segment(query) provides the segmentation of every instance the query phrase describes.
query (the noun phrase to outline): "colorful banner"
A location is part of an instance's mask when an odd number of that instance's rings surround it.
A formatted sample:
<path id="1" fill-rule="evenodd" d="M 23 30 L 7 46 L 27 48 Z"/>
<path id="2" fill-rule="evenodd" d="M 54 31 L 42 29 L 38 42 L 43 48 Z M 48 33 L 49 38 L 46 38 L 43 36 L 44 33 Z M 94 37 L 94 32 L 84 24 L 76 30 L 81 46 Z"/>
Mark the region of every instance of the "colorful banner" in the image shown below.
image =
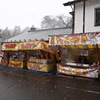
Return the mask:
<path id="1" fill-rule="evenodd" d="M 21 50 L 32 50 L 36 49 L 38 48 L 36 47 L 41 48 L 40 46 L 40 42 L 38 41 L 33 41 L 31 42 L 24 42 L 20 43 L 19 48 Z"/>
<path id="2" fill-rule="evenodd" d="M 60 64 L 57 64 L 57 72 L 60 73 L 67 74 L 68 75 L 72 75 L 81 76 L 93 78 L 98 78 L 98 68 L 97 67 L 89 68 L 82 68 L 76 67 L 66 66 L 68 65 L 64 66 Z"/>
<path id="3" fill-rule="evenodd" d="M 18 50 L 19 43 L 3 43 L 2 48 L 2 50 Z"/>
<path id="4" fill-rule="evenodd" d="M 42 41 L 41 44 L 42 50 L 47 51 L 51 53 L 55 53 L 54 52 L 51 48 L 50 46 L 49 48 L 49 44 L 46 42 Z"/>
<path id="5" fill-rule="evenodd" d="M 49 47 L 48 43 L 47 43 L 43 41 L 33 41 L 29 42 L 24 42 L 20 43 L 19 48 L 19 50 L 41 50 L 46 51 L 52 53 L 53 53 L 53 50 Z"/>
<path id="6" fill-rule="evenodd" d="M 27 63 L 28 69 L 36 71 L 48 72 L 52 71 L 52 70 L 54 66 L 54 64 L 45 64 L 33 63 L 29 63 L 28 64 Z"/>
<path id="7" fill-rule="evenodd" d="M 98 44 L 100 41 L 99 42 L 100 34 L 100 33 L 93 33 L 89 34 L 81 34 L 67 35 L 60 35 L 50 36 L 49 41 L 49 45 L 74 45 L 83 44 L 81 45 L 90 44 Z"/>
<path id="8" fill-rule="evenodd" d="M 9 66 L 14 67 L 21 68 L 25 67 L 23 65 L 23 62 L 19 61 L 10 61 L 9 64 Z"/>

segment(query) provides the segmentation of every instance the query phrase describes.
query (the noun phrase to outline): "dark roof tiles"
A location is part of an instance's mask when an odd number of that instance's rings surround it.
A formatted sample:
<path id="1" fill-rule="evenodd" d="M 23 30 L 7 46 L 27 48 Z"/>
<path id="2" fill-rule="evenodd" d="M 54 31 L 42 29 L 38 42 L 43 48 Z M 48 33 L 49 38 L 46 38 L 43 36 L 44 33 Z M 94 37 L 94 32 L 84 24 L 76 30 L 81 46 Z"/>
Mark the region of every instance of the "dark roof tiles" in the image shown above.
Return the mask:
<path id="1" fill-rule="evenodd" d="M 72 29 L 70 28 L 58 28 L 56 29 L 50 29 L 40 30 L 36 30 L 32 32 L 26 32 L 19 35 L 6 40 L 5 42 L 9 41 L 7 42 L 14 41 L 12 42 L 16 41 L 17 41 L 17 42 L 21 40 L 22 41 L 27 40 L 25 41 L 35 40 L 39 40 L 44 39 L 42 40 L 48 41 L 48 37 L 49 39 L 48 35 L 54 35 L 67 34 L 71 34 L 72 33 Z"/>

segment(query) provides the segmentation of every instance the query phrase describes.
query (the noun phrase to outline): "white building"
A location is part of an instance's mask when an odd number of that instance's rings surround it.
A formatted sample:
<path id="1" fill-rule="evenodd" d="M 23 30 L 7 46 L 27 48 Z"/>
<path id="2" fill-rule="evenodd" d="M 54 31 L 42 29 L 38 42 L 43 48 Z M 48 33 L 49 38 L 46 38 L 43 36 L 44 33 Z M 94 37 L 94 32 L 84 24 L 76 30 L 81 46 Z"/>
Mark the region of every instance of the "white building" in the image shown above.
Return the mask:
<path id="1" fill-rule="evenodd" d="M 87 33 L 100 32 L 100 0 L 75 0 L 70 2 L 64 3 L 64 6 L 71 6 L 73 9 L 73 21 L 74 19 L 73 28 L 73 33 Z"/>

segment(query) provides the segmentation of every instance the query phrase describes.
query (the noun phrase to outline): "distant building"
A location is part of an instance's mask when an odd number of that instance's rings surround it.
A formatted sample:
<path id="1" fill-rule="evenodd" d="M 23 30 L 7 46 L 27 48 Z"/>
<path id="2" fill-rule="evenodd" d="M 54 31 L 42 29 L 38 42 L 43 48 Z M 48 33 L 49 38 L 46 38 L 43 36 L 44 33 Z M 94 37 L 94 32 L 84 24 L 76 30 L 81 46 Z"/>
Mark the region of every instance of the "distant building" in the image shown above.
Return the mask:
<path id="1" fill-rule="evenodd" d="M 73 23 L 74 21 L 73 26 L 73 32 L 76 33 L 83 33 L 100 32 L 100 0 L 73 0 L 75 1 L 71 1 L 63 4 L 65 5 L 63 6 L 71 6 L 73 9 L 73 18 L 74 20 Z"/>
<path id="2" fill-rule="evenodd" d="M 50 29 L 36 30 L 37 29 L 33 30 L 33 29 L 28 32 L 26 32 L 22 34 L 16 36 L 6 40 L 3 42 L 20 42 L 23 41 L 21 42 L 26 41 L 31 41 L 40 40 L 49 41 L 48 37 L 49 39 L 48 35 L 54 35 L 67 34 L 71 34 L 72 33 L 72 29 L 70 28 L 65 28 L 67 27 L 63 28 L 60 28 Z"/>

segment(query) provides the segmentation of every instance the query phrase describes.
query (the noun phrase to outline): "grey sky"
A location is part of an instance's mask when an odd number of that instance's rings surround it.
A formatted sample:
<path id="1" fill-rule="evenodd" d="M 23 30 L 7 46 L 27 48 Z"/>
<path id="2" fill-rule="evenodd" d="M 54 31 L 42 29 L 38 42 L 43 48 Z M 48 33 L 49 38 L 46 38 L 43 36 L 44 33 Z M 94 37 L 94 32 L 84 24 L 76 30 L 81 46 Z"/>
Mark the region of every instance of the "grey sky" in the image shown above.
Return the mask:
<path id="1" fill-rule="evenodd" d="M 4 29 L 5 27 L 14 28 L 16 24 L 16 26 L 21 26 L 22 29 L 26 27 L 27 26 L 31 27 L 33 25 L 36 27 L 40 27 L 40 25 L 42 18 L 46 15 L 55 15 L 53 16 L 63 14 L 67 16 L 70 16 L 69 13 L 71 10 L 71 8 L 69 7 L 64 7 L 62 4 L 72 0 L 0 0 L 0 28 Z"/>

